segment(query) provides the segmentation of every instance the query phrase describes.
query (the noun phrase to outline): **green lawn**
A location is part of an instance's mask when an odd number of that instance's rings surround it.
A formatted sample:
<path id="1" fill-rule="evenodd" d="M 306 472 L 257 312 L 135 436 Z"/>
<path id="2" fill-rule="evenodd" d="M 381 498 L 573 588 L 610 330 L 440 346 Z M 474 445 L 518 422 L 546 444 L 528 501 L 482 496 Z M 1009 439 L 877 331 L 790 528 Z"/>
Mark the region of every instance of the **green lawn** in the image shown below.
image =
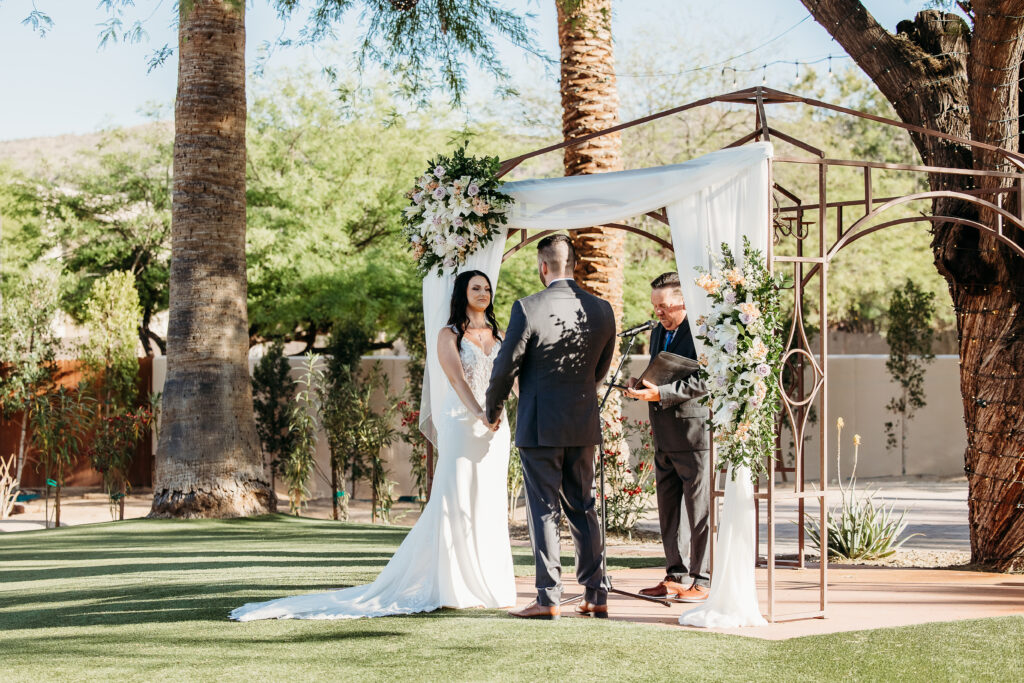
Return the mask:
<path id="1" fill-rule="evenodd" d="M 427 615 L 351 621 L 286 621 L 234 623 L 225 620 L 228 610 L 245 602 L 360 583 L 373 579 L 407 530 L 277 516 L 241 520 L 166 521 L 144 520 L 0 535 L 0 681 L 105 679 L 112 680 L 404 680 L 758 680 L 1021 680 L 1024 676 L 1024 618 L 1005 618 L 820 636 L 779 642 L 591 620 L 564 619 L 559 622 L 522 622 L 497 611 L 444 611 Z M 516 549 L 517 573 L 532 573 L 532 560 L 527 550 Z M 650 558 L 615 558 L 611 567 L 650 565 Z"/>

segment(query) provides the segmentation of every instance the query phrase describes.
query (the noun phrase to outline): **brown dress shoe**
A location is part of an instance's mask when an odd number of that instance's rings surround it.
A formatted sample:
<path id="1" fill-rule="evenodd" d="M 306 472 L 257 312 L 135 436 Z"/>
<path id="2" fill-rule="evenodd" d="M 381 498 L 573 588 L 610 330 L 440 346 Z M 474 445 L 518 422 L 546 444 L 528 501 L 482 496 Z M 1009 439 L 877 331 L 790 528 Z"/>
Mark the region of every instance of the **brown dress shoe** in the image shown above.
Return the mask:
<path id="1" fill-rule="evenodd" d="M 683 584 L 667 579 L 662 584 L 665 588 L 665 596 L 675 599 L 679 599 L 691 586 L 691 584 Z"/>
<path id="2" fill-rule="evenodd" d="M 709 587 L 694 583 L 691 587 L 679 593 L 676 597 L 679 601 L 692 603 L 697 602 L 702 602 L 706 600 L 709 594 Z"/>
<path id="3" fill-rule="evenodd" d="M 510 610 L 508 614 L 514 617 L 532 619 L 557 620 L 560 618 L 560 606 L 556 604 L 554 605 L 542 605 L 535 601 L 526 607 L 519 610 Z"/>
<path id="4" fill-rule="evenodd" d="M 595 618 L 608 618 L 608 609 L 607 604 L 599 605 L 594 604 L 584 600 L 577 605 L 575 610 L 579 615 L 592 616 Z"/>
<path id="5" fill-rule="evenodd" d="M 664 582 L 660 582 L 655 586 L 648 588 L 641 589 L 638 594 L 651 597 L 665 597 L 668 593 Z"/>

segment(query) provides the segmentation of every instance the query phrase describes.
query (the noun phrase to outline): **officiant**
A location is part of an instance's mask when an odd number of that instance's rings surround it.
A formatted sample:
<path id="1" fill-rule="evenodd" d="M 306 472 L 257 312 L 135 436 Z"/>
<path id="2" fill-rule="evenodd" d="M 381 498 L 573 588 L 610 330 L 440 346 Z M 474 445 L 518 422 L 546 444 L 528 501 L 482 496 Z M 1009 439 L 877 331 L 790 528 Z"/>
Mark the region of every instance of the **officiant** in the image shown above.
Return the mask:
<path id="1" fill-rule="evenodd" d="M 661 534 L 666 560 L 666 577 L 659 585 L 641 590 L 644 595 L 674 597 L 687 602 L 700 602 L 707 598 L 710 582 L 708 566 L 709 543 L 710 481 L 708 409 L 696 400 L 708 393 L 704 384 L 696 372 L 658 387 L 646 380 L 638 386 L 635 378 L 629 378 L 627 396 L 648 402 L 655 449 L 656 491 Z M 668 271 L 651 281 L 651 300 L 658 323 L 652 330 L 650 349 L 652 361 L 663 351 L 697 360 L 678 273 Z"/>

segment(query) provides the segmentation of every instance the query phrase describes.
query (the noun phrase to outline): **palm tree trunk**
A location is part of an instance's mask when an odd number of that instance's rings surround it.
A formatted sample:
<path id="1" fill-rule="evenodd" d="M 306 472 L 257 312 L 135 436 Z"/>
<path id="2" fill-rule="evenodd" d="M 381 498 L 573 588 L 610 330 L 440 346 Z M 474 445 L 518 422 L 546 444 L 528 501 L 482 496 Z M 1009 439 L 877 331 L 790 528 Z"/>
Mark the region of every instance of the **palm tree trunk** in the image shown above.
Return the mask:
<path id="1" fill-rule="evenodd" d="M 246 121 L 244 4 L 235 0 L 196 0 L 180 3 L 178 88 L 175 115 L 174 166 L 168 348 L 163 420 L 157 450 L 151 517 L 235 517 L 274 511 L 276 502 L 263 473 L 255 424 L 247 359 L 248 335 L 245 241 L 245 129 Z"/>
<path id="2" fill-rule="evenodd" d="M 611 0 L 556 0 L 558 19 L 558 36 L 561 54 L 560 90 L 563 113 L 563 137 L 567 139 L 609 128 L 619 123 L 618 110 L 619 102 L 615 77 L 611 27 Z M 595 227 L 573 232 L 572 236 L 577 255 L 576 280 L 586 289 L 610 302 L 615 313 L 617 326 L 621 326 L 623 306 L 623 266 L 626 234 L 620 230 Z M 582 144 L 566 148 L 564 152 L 565 176 L 622 170 L 621 137 L 616 133 L 599 137 Z"/>
<path id="3" fill-rule="evenodd" d="M 568 139 L 607 129 L 619 123 L 618 109 L 619 105 L 615 74 L 611 28 L 611 0 L 556 0 L 559 42 L 561 55 L 560 80 L 563 138 Z M 613 309 L 617 329 L 622 329 L 625 246 L 625 234 L 622 230 L 597 226 L 572 232 L 571 236 L 577 256 L 575 278 L 583 288 L 609 302 Z M 622 170 L 620 133 L 612 133 L 564 149 L 564 168 L 566 176 L 597 173 Z M 602 417 L 613 433 L 620 432 L 621 401 L 618 392 L 611 392 Z M 612 361 L 613 368 L 618 365 L 620 354 L 616 346 Z"/>

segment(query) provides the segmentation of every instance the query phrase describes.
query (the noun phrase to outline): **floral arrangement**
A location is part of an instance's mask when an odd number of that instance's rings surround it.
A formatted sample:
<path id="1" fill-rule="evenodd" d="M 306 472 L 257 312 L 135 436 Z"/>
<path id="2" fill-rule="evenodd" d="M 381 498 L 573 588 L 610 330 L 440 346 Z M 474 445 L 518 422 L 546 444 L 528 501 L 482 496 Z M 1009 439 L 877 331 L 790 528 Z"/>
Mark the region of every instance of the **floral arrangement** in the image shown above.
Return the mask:
<path id="1" fill-rule="evenodd" d="M 607 530 L 630 538 L 647 509 L 655 490 L 654 473 L 654 454 L 653 433 L 648 420 L 629 420 L 624 417 L 607 417 L 603 419 L 604 449 L 601 455 L 605 471 L 605 502 L 607 513 Z M 633 448 L 626 445 L 631 438 Z"/>
<path id="2" fill-rule="evenodd" d="M 711 302 L 711 313 L 696 320 L 696 337 L 704 342 L 705 348 L 699 359 L 702 376 L 710 392 L 701 400 L 711 408 L 711 422 L 719 466 L 727 465 L 748 467 L 754 479 L 765 470 L 765 459 L 773 455 L 775 447 L 775 418 L 780 399 L 779 379 L 783 346 L 779 290 L 786 285 L 784 278 L 772 275 L 765 267 L 763 255 L 744 238 L 742 266 L 738 266 L 734 255 L 725 243 L 721 248 L 721 256 L 714 260 L 711 273 L 699 267 L 696 282 L 707 294 Z"/>
<path id="3" fill-rule="evenodd" d="M 497 177 L 499 158 L 467 156 L 465 144 L 449 156 L 439 156 L 429 162 L 427 172 L 418 179 L 406 195 L 410 202 L 404 213 L 405 221 L 403 232 L 409 243 L 421 274 L 425 275 L 437 267 L 442 272 L 452 272 L 464 263 L 467 256 L 492 239 L 507 221 L 506 212 L 513 199 L 499 189 L 503 184 Z"/>

